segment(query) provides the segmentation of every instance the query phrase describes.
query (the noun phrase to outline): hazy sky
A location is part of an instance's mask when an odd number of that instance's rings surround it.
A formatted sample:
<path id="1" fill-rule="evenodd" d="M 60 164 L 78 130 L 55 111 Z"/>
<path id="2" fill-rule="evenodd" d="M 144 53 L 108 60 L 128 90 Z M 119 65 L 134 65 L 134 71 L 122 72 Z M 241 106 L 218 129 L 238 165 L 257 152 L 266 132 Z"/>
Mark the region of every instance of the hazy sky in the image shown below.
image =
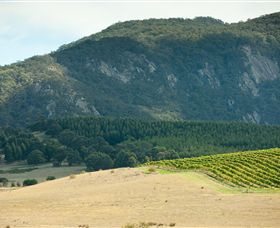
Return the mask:
<path id="1" fill-rule="evenodd" d="M 51 1 L 37 1 L 31 0 L 27 1 L 17 0 L 19 1 L 0 0 L 0 65 L 3 65 L 18 61 L 37 54 L 44 54 L 55 50 L 61 45 L 102 30 L 112 24 L 117 22 L 135 19 L 180 17 L 185 18 L 192 18 L 196 16 L 209 16 L 220 19 L 226 22 L 235 22 L 242 21 L 262 15 L 280 11 L 280 0 L 264 1 L 231 1 L 213 1 L 209 0 L 201 1 L 188 1 L 184 0 L 166 1 L 152 0 L 116 1 L 112 0 L 94 1 Z"/>

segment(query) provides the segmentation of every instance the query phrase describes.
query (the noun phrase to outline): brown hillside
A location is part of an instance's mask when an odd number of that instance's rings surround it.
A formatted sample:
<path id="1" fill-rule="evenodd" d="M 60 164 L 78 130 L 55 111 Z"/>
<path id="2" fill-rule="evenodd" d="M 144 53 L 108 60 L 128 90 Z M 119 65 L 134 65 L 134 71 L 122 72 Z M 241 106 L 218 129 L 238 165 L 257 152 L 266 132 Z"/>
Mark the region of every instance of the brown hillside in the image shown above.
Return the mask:
<path id="1" fill-rule="evenodd" d="M 280 194 L 263 194 L 249 193 L 227 194 L 216 191 L 210 185 L 217 186 L 217 183 L 207 180 L 203 175 L 192 173 L 188 175 L 174 174 L 163 175 L 159 174 L 145 174 L 139 169 L 125 169 L 102 171 L 77 175 L 73 178 L 68 177 L 12 191 L 0 192 L 0 227 L 37 227 L 77 227 L 81 225 L 89 225 L 89 227 L 121 227 L 128 223 L 151 222 L 166 224 L 176 223 L 175 227 L 204 226 L 223 226 L 261 226 L 280 227 Z"/>

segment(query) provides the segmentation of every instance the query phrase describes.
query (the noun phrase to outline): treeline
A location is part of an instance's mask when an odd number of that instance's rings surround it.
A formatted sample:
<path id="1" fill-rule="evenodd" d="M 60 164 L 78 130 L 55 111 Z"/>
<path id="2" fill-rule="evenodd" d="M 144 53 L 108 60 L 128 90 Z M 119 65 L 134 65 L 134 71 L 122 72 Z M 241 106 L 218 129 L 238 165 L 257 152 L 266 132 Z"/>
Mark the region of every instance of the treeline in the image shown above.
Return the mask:
<path id="1" fill-rule="evenodd" d="M 166 19 L 133 20 L 114 24 L 101 32 L 90 36 L 90 39 L 95 40 L 99 40 L 105 37 L 131 37 L 148 45 L 152 45 L 152 42 L 163 37 L 171 37 L 180 40 L 196 40 L 208 34 L 215 34 L 230 33 L 238 36 L 249 37 L 256 40 L 262 38 L 267 39 L 267 42 L 271 42 L 271 38 L 275 39 L 276 38 L 279 43 L 279 30 L 280 14 L 278 13 L 263 16 L 243 22 L 228 24 L 216 19 L 209 17 L 197 17 L 193 19 L 174 18 Z M 68 45 L 64 45 L 60 50 L 73 46 L 85 40 L 84 38 Z"/>
<path id="2" fill-rule="evenodd" d="M 240 150 L 277 147 L 280 142 L 280 127 L 273 125 L 261 125 L 245 123 L 231 122 L 181 121 L 149 121 L 137 119 L 122 118 L 108 118 L 86 117 L 78 118 L 66 118 L 62 119 L 41 121 L 31 127 L 31 129 L 36 130 L 45 131 L 49 134 L 57 134 L 64 130 L 70 130 L 77 135 L 89 138 L 101 137 L 105 139 L 109 144 L 114 145 L 124 141 L 131 140 L 151 141 L 158 144 L 181 151 L 185 148 L 190 146 L 207 145 L 226 147 L 231 147 Z"/>
<path id="3" fill-rule="evenodd" d="M 53 120 L 42 120 L 29 127 L 29 130 L 19 130 L 8 128 L 4 128 L 0 129 L 0 153 L 4 153 L 6 162 L 11 162 L 21 160 L 27 160 L 28 164 L 35 164 L 47 162 L 53 162 L 54 166 L 59 166 L 64 163 L 68 165 L 73 165 L 85 162 L 89 170 L 95 170 L 116 167 L 134 166 L 140 163 L 157 160 L 172 159 L 244 150 L 260 149 L 276 147 L 280 147 L 280 127 L 241 123 L 217 122 L 164 121 L 148 121 L 137 119 L 103 118 L 91 117 L 78 117 L 76 118 L 68 118 Z"/>
<path id="4" fill-rule="evenodd" d="M 23 160 L 27 158 L 28 154 L 32 151 L 36 149 L 42 149 L 43 145 L 31 132 L 28 132 L 24 130 L 15 129 L 8 127 L 4 127 L 6 128 L 0 128 L 0 153 L 5 155 L 5 160 L 8 162 Z"/>

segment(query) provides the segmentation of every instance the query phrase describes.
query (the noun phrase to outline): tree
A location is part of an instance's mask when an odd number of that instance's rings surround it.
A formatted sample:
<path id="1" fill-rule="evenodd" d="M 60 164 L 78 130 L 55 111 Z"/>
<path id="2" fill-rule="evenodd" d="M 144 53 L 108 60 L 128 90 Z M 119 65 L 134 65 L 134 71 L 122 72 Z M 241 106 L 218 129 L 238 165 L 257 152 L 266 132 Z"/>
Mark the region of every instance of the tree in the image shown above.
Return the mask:
<path id="1" fill-rule="evenodd" d="M 58 136 L 58 140 L 63 144 L 67 146 L 70 144 L 71 144 L 71 143 L 76 136 L 75 133 L 69 130 L 65 130 L 61 132 L 60 133 Z"/>
<path id="2" fill-rule="evenodd" d="M 165 160 L 178 159 L 179 157 L 178 153 L 173 150 L 169 150 L 165 151 L 162 151 L 158 153 L 157 161 L 158 160 Z"/>
<path id="3" fill-rule="evenodd" d="M 83 136 L 77 136 L 73 137 L 71 142 L 67 145 L 70 147 L 75 150 L 81 148 L 83 146 L 88 146 L 89 144 L 89 139 Z"/>
<path id="4" fill-rule="evenodd" d="M 115 162 L 115 167 L 134 167 L 138 164 L 137 159 L 135 154 L 127 151 L 122 150 L 117 154 Z"/>
<path id="5" fill-rule="evenodd" d="M 34 150 L 28 155 L 27 162 L 30 165 L 40 164 L 46 162 L 46 160 L 44 156 L 43 152 L 42 152 L 39 150 Z"/>
<path id="6" fill-rule="evenodd" d="M 8 185 L 8 179 L 3 177 L 0 177 L 0 185 L 1 183 L 0 187 L 1 185 L 5 187 L 6 186 Z"/>
<path id="7" fill-rule="evenodd" d="M 96 150 L 90 151 L 89 150 L 89 149 L 84 146 L 83 145 L 80 149 L 79 147 L 79 153 L 82 159 L 82 160 L 86 160 L 84 159 L 89 156 L 91 153 L 95 151 Z"/>
<path id="8" fill-rule="evenodd" d="M 4 148 L 5 160 L 8 162 L 13 162 L 15 160 L 13 155 L 13 151 L 10 145 L 8 143 Z"/>
<path id="9" fill-rule="evenodd" d="M 89 171 L 96 171 L 102 169 L 109 169 L 113 167 L 113 162 L 109 155 L 100 152 L 96 152 L 91 154 L 86 158 L 85 162 L 87 167 L 88 172 Z"/>
<path id="10" fill-rule="evenodd" d="M 61 144 L 56 140 L 51 139 L 46 142 L 45 147 L 44 154 L 47 160 L 50 161 L 53 157 L 59 150 L 61 146 Z"/>
<path id="11" fill-rule="evenodd" d="M 97 136 L 99 137 L 95 137 L 93 140 L 93 146 L 99 151 L 101 151 L 102 147 L 109 145 L 109 144 L 103 137 Z"/>
<path id="12" fill-rule="evenodd" d="M 49 120 L 50 123 L 45 127 L 47 128 L 46 133 L 48 135 L 55 136 L 59 134 L 62 130 L 62 128 L 57 122 L 53 120 Z"/>
<path id="13" fill-rule="evenodd" d="M 101 147 L 101 152 L 106 154 L 110 156 L 112 158 L 114 158 L 116 154 L 116 150 L 113 146 L 109 145 L 105 145 Z"/>
<path id="14" fill-rule="evenodd" d="M 67 156 L 67 152 L 66 148 L 62 147 L 64 148 L 60 148 L 56 153 L 54 156 L 54 161 L 53 165 L 56 166 L 61 166 L 61 164 L 66 157 Z"/>
<path id="15" fill-rule="evenodd" d="M 78 151 L 70 149 L 68 149 L 67 158 L 68 165 L 71 166 L 74 164 L 80 164 L 81 160 L 81 158 Z"/>

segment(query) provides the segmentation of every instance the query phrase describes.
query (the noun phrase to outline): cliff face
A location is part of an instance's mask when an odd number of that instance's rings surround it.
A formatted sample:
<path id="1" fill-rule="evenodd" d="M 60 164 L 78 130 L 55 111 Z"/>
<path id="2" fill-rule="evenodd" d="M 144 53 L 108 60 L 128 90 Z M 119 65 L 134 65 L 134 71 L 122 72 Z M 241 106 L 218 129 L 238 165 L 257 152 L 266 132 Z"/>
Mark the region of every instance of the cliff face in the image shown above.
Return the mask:
<path id="1" fill-rule="evenodd" d="M 65 116 L 88 115 L 122 116 L 163 119 L 229 120 L 276 124 L 280 124 L 280 55 L 279 14 L 273 14 L 242 23 L 232 24 L 226 24 L 212 18 L 180 19 L 134 21 L 116 24 L 99 33 L 62 47 L 57 51 L 49 55 L 34 57 L 25 61 L 0 68 L 0 124 L 6 124 L 25 125 L 43 116 L 51 118 Z"/>

